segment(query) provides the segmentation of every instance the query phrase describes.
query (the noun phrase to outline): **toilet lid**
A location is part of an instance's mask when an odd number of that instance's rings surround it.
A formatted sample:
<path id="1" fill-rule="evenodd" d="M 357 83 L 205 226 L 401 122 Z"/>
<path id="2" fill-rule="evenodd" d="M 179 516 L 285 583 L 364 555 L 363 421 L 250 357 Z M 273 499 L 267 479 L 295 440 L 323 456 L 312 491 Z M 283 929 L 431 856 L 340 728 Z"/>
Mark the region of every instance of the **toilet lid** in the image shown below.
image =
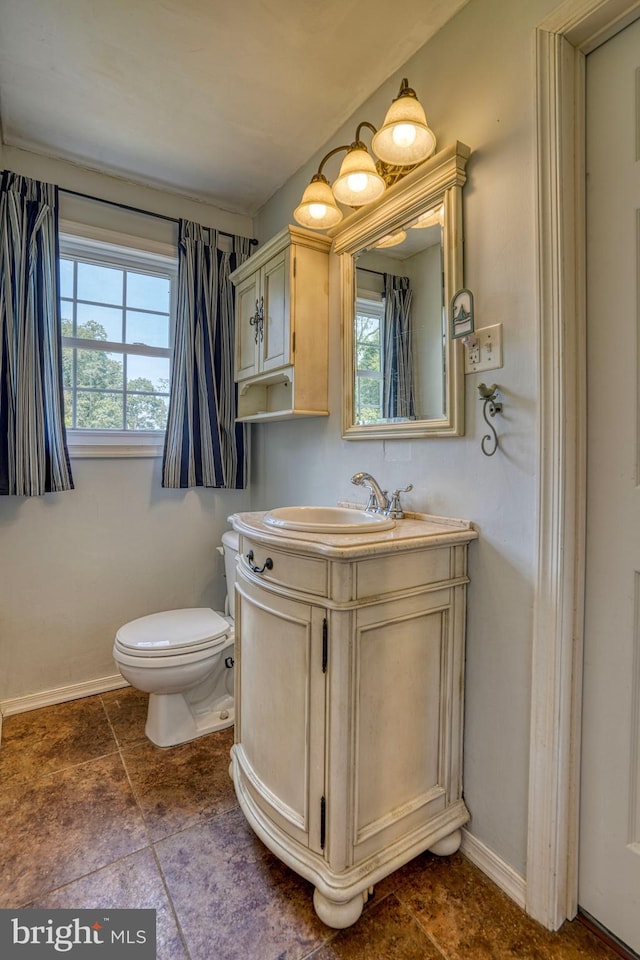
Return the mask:
<path id="1" fill-rule="evenodd" d="M 196 648 L 208 643 L 214 648 L 223 642 L 230 629 L 229 622 L 210 608 L 187 608 L 156 613 L 139 618 L 121 626 L 116 635 L 116 642 L 120 647 L 137 655 L 154 655 L 171 654 Z"/>

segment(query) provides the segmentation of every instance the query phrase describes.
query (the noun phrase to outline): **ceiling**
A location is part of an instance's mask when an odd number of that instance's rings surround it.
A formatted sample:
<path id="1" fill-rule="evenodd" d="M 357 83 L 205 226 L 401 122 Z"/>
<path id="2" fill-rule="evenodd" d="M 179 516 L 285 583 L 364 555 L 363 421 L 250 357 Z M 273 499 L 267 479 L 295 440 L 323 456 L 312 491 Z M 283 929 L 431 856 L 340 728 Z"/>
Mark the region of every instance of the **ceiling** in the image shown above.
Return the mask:
<path id="1" fill-rule="evenodd" d="M 0 0 L 0 118 L 4 143 L 201 199 L 233 212 L 252 215 L 302 164 L 306 162 L 371 94 L 469 0 L 403 0 L 400 17 L 389 16 L 390 4 L 381 0 Z"/>

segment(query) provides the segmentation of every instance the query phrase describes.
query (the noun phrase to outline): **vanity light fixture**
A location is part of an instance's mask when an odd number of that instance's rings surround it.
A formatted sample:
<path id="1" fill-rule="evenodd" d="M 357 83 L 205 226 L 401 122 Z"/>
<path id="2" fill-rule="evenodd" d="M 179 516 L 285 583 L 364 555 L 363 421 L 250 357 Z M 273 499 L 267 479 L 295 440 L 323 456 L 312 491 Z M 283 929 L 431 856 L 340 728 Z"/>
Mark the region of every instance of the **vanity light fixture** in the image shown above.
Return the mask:
<path id="1" fill-rule="evenodd" d="M 428 126 L 423 108 L 405 77 L 402 82 L 398 95 L 387 112 L 383 126 L 379 130 L 366 120 L 357 126 L 355 139 L 352 143 L 334 148 L 322 158 L 318 170 L 305 190 L 301 200 L 294 212 L 295 221 L 306 227 L 323 230 L 335 226 L 344 215 L 335 201 L 356 208 L 379 198 L 389 186 L 435 152 L 436 137 Z M 324 165 L 330 158 L 346 150 L 338 175 L 332 187 L 323 171 Z M 359 135 L 365 126 L 373 132 L 371 148 L 378 158 L 375 162 Z"/>

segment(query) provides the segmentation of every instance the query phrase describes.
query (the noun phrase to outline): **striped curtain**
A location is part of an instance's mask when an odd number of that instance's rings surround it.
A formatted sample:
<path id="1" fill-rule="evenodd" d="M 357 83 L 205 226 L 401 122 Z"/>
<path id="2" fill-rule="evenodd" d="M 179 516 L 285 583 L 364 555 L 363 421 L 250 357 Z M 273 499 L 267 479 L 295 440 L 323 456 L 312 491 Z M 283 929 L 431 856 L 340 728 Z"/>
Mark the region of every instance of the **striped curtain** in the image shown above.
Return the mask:
<path id="1" fill-rule="evenodd" d="M 57 234 L 58 226 L 57 188 L 4 170 L 0 183 L 0 495 L 34 496 L 73 488 L 64 424 L 58 280 Z"/>
<path id="2" fill-rule="evenodd" d="M 414 382 L 412 362 L 412 342 L 411 311 L 412 293 L 408 278 L 384 273 L 384 289 L 385 303 L 384 324 L 385 360 L 383 390 L 383 418 L 415 419 Z"/>
<path id="3" fill-rule="evenodd" d="M 218 249 L 218 232 L 181 219 L 179 231 L 178 301 L 168 420 L 165 440 L 162 485 L 169 488 L 204 487 L 245 488 L 247 480 L 247 448 L 244 424 L 236 424 L 237 388 L 234 382 L 234 289 L 229 277 L 231 272 L 249 257 L 250 240 L 234 236 L 232 253 Z"/>

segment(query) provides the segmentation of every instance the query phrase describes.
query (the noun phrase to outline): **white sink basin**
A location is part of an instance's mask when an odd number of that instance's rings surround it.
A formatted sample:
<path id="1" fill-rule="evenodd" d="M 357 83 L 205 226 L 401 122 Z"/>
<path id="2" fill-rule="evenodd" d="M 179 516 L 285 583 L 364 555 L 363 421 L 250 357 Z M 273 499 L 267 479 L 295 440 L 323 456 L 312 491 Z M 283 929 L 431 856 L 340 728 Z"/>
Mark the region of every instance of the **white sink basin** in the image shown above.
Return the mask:
<path id="1" fill-rule="evenodd" d="M 395 526 L 395 521 L 391 518 L 347 507 L 301 506 L 276 508 L 265 515 L 264 522 L 268 525 L 285 530 L 323 533 L 354 534 L 391 529 Z"/>

